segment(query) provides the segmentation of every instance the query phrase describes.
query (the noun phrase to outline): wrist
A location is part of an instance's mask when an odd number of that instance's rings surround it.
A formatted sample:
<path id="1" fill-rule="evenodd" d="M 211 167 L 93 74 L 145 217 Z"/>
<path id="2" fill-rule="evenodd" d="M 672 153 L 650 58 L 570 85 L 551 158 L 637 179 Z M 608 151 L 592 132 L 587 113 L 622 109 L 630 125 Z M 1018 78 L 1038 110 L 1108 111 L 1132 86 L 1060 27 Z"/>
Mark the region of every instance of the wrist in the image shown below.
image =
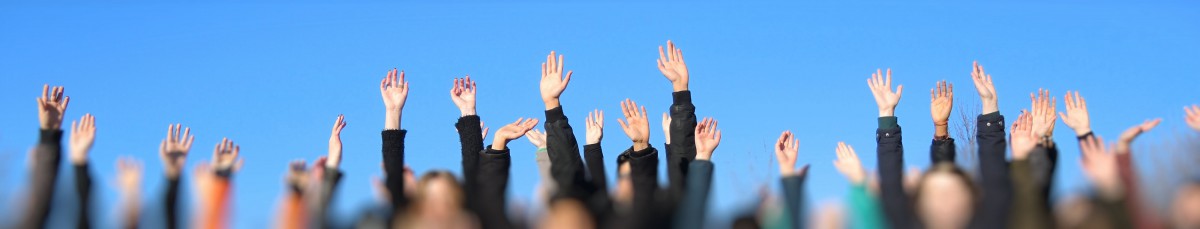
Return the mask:
<path id="1" fill-rule="evenodd" d="M 560 106 L 560 100 L 557 98 L 543 98 L 546 110 L 550 110 Z"/>
<path id="2" fill-rule="evenodd" d="M 684 83 L 673 83 L 673 88 L 674 92 L 688 91 L 688 86 L 687 82 L 682 82 Z"/>
<path id="3" fill-rule="evenodd" d="M 699 160 L 710 161 L 711 156 L 713 152 L 711 151 L 707 151 L 705 152 L 698 152 L 695 157 L 695 160 Z"/>
<path id="4" fill-rule="evenodd" d="M 470 107 L 472 108 L 460 108 L 461 117 L 471 116 L 472 115 L 476 115 L 476 111 L 474 107 Z"/>
<path id="5" fill-rule="evenodd" d="M 506 145 L 509 141 L 501 138 L 495 138 L 491 147 L 492 150 L 502 151 L 506 149 Z"/>
<path id="6" fill-rule="evenodd" d="M 1077 137 L 1083 136 L 1093 131 L 1089 128 L 1091 127 L 1083 127 L 1081 128 L 1075 128 L 1074 130 L 1076 134 Z"/>
<path id="7" fill-rule="evenodd" d="M 645 141 L 634 141 L 633 147 L 634 151 L 641 151 L 649 147 L 649 144 Z"/>
<path id="8" fill-rule="evenodd" d="M 80 154 L 82 153 L 74 153 L 73 151 L 71 158 L 72 163 L 76 165 L 80 165 L 87 164 L 88 162 L 86 155 Z"/>
<path id="9" fill-rule="evenodd" d="M 935 139 L 944 139 L 948 137 L 948 123 L 944 122 L 938 123 L 940 122 L 935 122 L 935 136 L 934 134 Z"/>
<path id="10" fill-rule="evenodd" d="M 894 116 L 894 108 L 889 108 L 887 109 L 880 109 L 879 112 L 879 117 L 889 117 Z"/>
<path id="11" fill-rule="evenodd" d="M 993 101 L 985 101 L 983 105 L 982 115 L 983 114 L 988 114 L 996 112 L 998 112 L 998 106 L 997 102 Z"/>
<path id="12" fill-rule="evenodd" d="M 400 130 L 400 126 L 401 110 L 389 110 L 385 114 L 385 129 L 390 130 Z"/>

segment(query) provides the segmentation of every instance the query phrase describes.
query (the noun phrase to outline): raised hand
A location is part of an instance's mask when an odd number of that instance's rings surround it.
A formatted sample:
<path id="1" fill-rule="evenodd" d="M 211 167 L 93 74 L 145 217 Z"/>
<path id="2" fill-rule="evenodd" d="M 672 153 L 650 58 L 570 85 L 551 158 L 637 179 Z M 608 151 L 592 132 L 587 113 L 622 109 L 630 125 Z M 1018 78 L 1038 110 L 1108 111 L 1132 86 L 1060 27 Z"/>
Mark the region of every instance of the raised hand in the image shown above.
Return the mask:
<path id="1" fill-rule="evenodd" d="M 70 138 L 70 143 L 69 147 L 71 159 L 74 164 L 86 164 L 88 159 L 87 156 L 94 143 L 95 137 L 95 118 L 90 114 L 85 114 L 78 123 L 73 120 L 71 127 L 72 130 Z"/>
<path id="2" fill-rule="evenodd" d="M 398 73 L 396 69 L 392 69 L 381 81 L 380 86 L 380 91 L 385 105 L 386 111 L 385 129 L 394 130 L 400 129 L 400 120 L 402 112 L 409 90 L 408 83 L 405 79 L 405 75 L 402 71 Z"/>
<path id="3" fill-rule="evenodd" d="M 1031 93 L 1030 97 L 1032 104 L 1032 130 L 1034 135 L 1040 137 L 1048 137 L 1052 136 L 1054 126 L 1057 120 L 1056 111 L 1056 98 L 1051 97 L 1048 90 L 1039 89 L 1037 94 Z"/>
<path id="4" fill-rule="evenodd" d="M 64 87 L 58 86 L 52 88 L 47 85 L 43 85 L 43 92 L 41 97 L 37 98 L 37 100 L 39 111 L 38 116 L 41 129 L 46 130 L 56 130 L 61 128 L 61 124 L 69 101 L 69 96 L 64 96 Z"/>
<path id="5" fill-rule="evenodd" d="M 1200 106 L 1196 105 L 1192 105 L 1190 108 L 1185 106 L 1184 109 L 1186 113 L 1185 119 L 1187 124 L 1195 131 L 1200 131 Z"/>
<path id="6" fill-rule="evenodd" d="M 1081 151 L 1083 155 L 1081 158 L 1081 167 L 1087 177 L 1097 188 L 1100 192 L 1102 196 L 1113 199 L 1120 198 L 1121 194 L 1121 182 L 1117 162 L 1116 155 L 1107 151 L 1101 138 L 1094 135 L 1081 141 Z"/>
<path id="7" fill-rule="evenodd" d="M 1123 132 L 1116 144 L 1114 151 L 1118 154 L 1125 154 L 1130 153 L 1132 141 L 1141 134 L 1146 132 L 1152 129 L 1156 126 L 1161 122 L 1161 118 L 1157 118 L 1152 120 L 1148 120 L 1138 125 L 1132 127 Z"/>
<path id="8" fill-rule="evenodd" d="M 451 98 L 455 105 L 459 108 L 462 117 L 476 114 L 476 82 L 470 79 L 469 74 L 464 78 L 454 78 L 454 84 L 450 92 Z"/>
<path id="9" fill-rule="evenodd" d="M 597 109 L 592 112 L 589 112 L 585 122 L 586 126 L 586 144 L 590 145 L 593 144 L 598 144 L 602 140 L 603 134 L 603 112 Z"/>
<path id="10" fill-rule="evenodd" d="M 854 185 L 863 185 L 866 179 L 866 173 L 859 158 L 851 146 L 840 141 L 836 150 L 837 158 L 833 163 L 837 170 L 841 173 Z"/>
<path id="11" fill-rule="evenodd" d="M 989 114 L 998 111 L 998 101 L 995 88 L 990 74 L 986 74 L 982 65 L 981 65 L 977 61 L 973 62 L 972 80 L 979 94 L 983 105 L 982 114 Z"/>
<path id="12" fill-rule="evenodd" d="M 213 160 L 212 169 L 219 174 L 231 174 L 240 169 L 243 163 L 242 159 L 238 158 L 240 149 L 240 146 L 237 145 L 232 141 L 227 138 L 223 138 L 214 148 L 212 162 Z"/>
<path id="13" fill-rule="evenodd" d="M 520 118 L 515 122 L 504 126 L 497 130 L 497 131 L 494 135 L 494 141 L 492 147 L 495 150 L 506 150 L 506 144 L 512 140 L 519 138 L 535 127 L 539 121 L 538 119 L 530 118 L 528 119 Z"/>
<path id="14" fill-rule="evenodd" d="M 688 90 L 689 74 L 685 63 L 683 57 L 681 49 L 676 48 L 672 41 L 668 40 L 667 43 L 667 50 L 665 54 L 663 47 L 659 45 L 660 58 L 657 60 L 658 64 L 658 68 L 665 77 L 672 82 L 673 89 L 677 92 Z"/>
<path id="15" fill-rule="evenodd" d="M 697 151 L 695 159 L 698 160 L 710 160 L 715 149 L 719 144 L 721 140 L 721 132 L 718 128 L 718 122 L 712 118 L 706 118 L 699 122 L 695 130 L 695 139 Z"/>
<path id="16" fill-rule="evenodd" d="M 644 106 L 638 110 L 639 107 L 633 100 L 627 99 L 621 102 L 622 111 L 626 120 L 618 119 L 618 123 L 626 134 L 633 142 L 633 148 L 635 151 L 639 151 L 649 147 L 648 138 L 649 140 L 648 127 L 648 122 L 646 112 Z"/>
<path id="17" fill-rule="evenodd" d="M 947 83 L 945 80 L 937 82 L 936 88 L 930 90 L 931 96 L 931 115 L 935 125 L 942 126 L 948 125 L 949 116 L 952 110 L 953 102 L 953 84 Z"/>
<path id="18" fill-rule="evenodd" d="M 670 142 L 670 129 L 669 129 L 672 118 L 668 115 L 667 111 L 663 113 L 662 124 L 662 129 L 664 133 L 664 141 L 668 143 Z"/>
<path id="19" fill-rule="evenodd" d="M 775 154 L 778 162 L 781 175 L 786 176 L 799 175 L 800 171 L 796 169 L 799 142 L 790 131 L 784 131 L 775 144 Z"/>
<path id="20" fill-rule="evenodd" d="M 546 148 L 546 137 L 545 133 L 535 129 L 525 132 L 525 136 L 528 141 L 538 149 L 542 149 Z"/>
<path id="21" fill-rule="evenodd" d="M 1032 114 L 1024 110 L 1023 109 L 1017 121 L 1012 123 L 1011 130 L 1010 144 L 1012 149 L 1013 158 L 1017 160 L 1022 160 L 1027 158 L 1029 154 L 1033 151 L 1037 144 L 1039 135 L 1034 131 L 1036 123 L 1037 125 L 1038 114 Z"/>
<path id="22" fill-rule="evenodd" d="M 887 69 L 886 74 L 886 78 L 881 70 L 877 69 L 877 72 L 873 74 L 871 78 L 867 79 L 867 82 L 874 96 L 876 102 L 879 108 L 880 117 L 887 117 L 894 116 L 894 110 L 900 99 L 903 87 L 902 85 L 897 86 L 896 90 L 894 93 L 891 88 L 891 70 Z"/>
<path id="23" fill-rule="evenodd" d="M 344 115 L 339 115 L 332 128 L 331 135 L 329 141 L 328 157 L 325 164 L 326 168 L 336 170 L 340 164 L 340 160 L 343 152 L 343 147 L 340 135 L 342 131 L 348 123 L 344 121 Z"/>
<path id="24" fill-rule="evenodd" d="M 123 217 L 123 226 L 136 226 L 140 213 L 141 184 L 143 179 L 143 165 L 141 161 L 130 157 L 119 157 L 116 164 L 117 172 L 117 187 L 120 193 L 121 198 L 125 201 L 124 206 L 125 211 Z"/>
<path id="25" fill-rule="evenodd" d="M 184 165 L 186 157 L 192 145 L 194 138 L 190 133 L 190 128 L 181 127 L 181 124 L 168 125 L 168 134 L 166 139 L 164 139 L 160 145 L 160 158 L 164 165 L 165 170 L 169 178 L 177 178 Z"/>
<path id="26" fill-rule="evenodd" d="M 1090 128 L 1090 120 L 1085 99 L 1079 95 L 1078 91 L 1075 91 L 1073 95 L 1071 91 L 1068 91 L 1064 97 L 1066 113 L 1058 113 L 1068 127 L 1073 129 L 1078 137 L 1092 131 Z"/>
<path id="27" fill-rule="evenodd" d="M 563 58 L 561 54 L 555 60 L 555 52 L 553 50 L 547 57 L 547 61 L 542 64 L 542 74 L 540 85 L 541 96 L 545 104 L 546 111 L 560 106 L 559 102 L 559 98 L 567 86 L 571 78 L 573 71 L 567 71 L 563 78 Z"/>

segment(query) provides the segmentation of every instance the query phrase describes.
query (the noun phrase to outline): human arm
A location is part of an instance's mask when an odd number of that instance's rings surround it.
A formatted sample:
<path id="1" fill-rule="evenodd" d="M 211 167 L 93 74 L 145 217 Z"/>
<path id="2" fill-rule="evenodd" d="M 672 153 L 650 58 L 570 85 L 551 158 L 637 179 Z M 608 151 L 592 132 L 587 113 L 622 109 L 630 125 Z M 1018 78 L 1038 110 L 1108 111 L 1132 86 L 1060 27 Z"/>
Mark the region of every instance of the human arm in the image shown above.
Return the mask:
<path id="1" fill-rule="evenodd" d="M 787 217 L 792 224 L 789 228 L 802 228 L 805 226 L 804 219 L 806 215 L 803 211 L 804 202 L 803 187 L 806 177 L 808 166 L 806 165 L 800 168 L 796 167 L 798 152 L 799 142 L 790 131 L 783 131 L 774 146 L 774 151 L 780 170 L 781 184 L 784 194 Z"/>
<path id="2" fill-rule="evenodd" d="M 89 169 L 88 154 L 94 142 L 95 136 L 95 120 L 93 115 L 86 114 L 77 122 L 73 121 L 71 126 L 70 149 L 71 159 L 75 173 L 75 185 L 78 202 L 77 228 L 88 228 L 92 225 L 90 221 L 92 177 Z"/>
<path id="3" fill-rule="evenodd" d="M 138 228 L 140 216 L 141 202 L 141 186 L 143 174 L 143 165 L 141 161 L 128 157 L 123 157 L 118 159 L 117 164 L 117 184 L 120 192 L 119 196 L 121 201 L 120 216 L 120 222 L 121 228 Z"/>
<path id="4" fill-rule="evenodd" d="M 949 136 L 948 131 L 948 121 L 952 110 L 953 102 L 953 84 L 950 84 L 943 80 L 938 82 L 935 88 L 931 90 L 931 114 L 935 129 L 935 133 L 931 145 L 930 151 L 931 161 L 936 162 L 954 162 L 956 158 L 956 148 L 954 139 Z"/>
<path id="5" fill-rule="evenodd" d="M 405 78 L 404 72 L 399 72 L 395 69 L 391 69 L 380 82 L 380 90 L 385 109 L 385 125 L 381 133 L 382 141 L 382 155 L 385 173 L 385 185 L 388 190 L 393 211 L 408 205 L 408 199 L 404 192 L 405 188 L 404 175 L 404 164 L 405 160 L 404 149 L 404 141 L 407 131 L 401 128 L 401 118 L 404 105 L 406 101 L 409 89 L 409 85 Z M 464 132 L 460 128 L 460 135 Z M 468 131 L 475 133 L 479 131 Z"/>
<path id="6" fill-rule="evenodd" d="M 51 200 L 57 177 L 58 168 L 61 158 L 61 143 L 63 132 L 60 127 L 70 98 L 64 95 L 64 88 L 60 86 L 56 87 L 50 87 L 44 84 L 42 96 L 37 98 L 40 135 L 37 145 L 30 155 L 33 162 L 26 205 L 21 222 L 20 228 L 41 228 L 49 217 Z"/>
<path id="7" fill-rule="evenodd" d="M 877 167 L 880 177 L 880 192 L 885 215 L 890 225 L 896 228 L 909 228 L 914 225 L 913 220 L 915 216 L 912 214 L 913 208 L 904 188 L 903 148 L 901 134 L 901 129 L 894 114 L 895 107 L 899 100 L 902 87 L 898 87 L 895 92 L 891 91 L 891 75 L 888 69 L 886 76 L 879 70 L 867 81 L 879 109 L 878 127 L 876 133 Z"/>
<path id="8" fill-rule="evenodd" d="M 165 210 L 163 215 L 168 228 L 179 228 L 179 212 L 180 174 L 185 162 L 186 158 L 194 141 L 194 136 L 190 134 L 190 128 L 182 127 L 181 124 L 168 125 L 167 138 L 163 140 L 160 146 L 160 157 L 166 174 L 167 182 L 166 193 L 163 200 Z"/>
<path id="9" fill-rule="evenodd" d="M 721 138 L 721 132 L 717 126 L 717 121 L 711 118 L 706 118 L 694 129 L 695 141 L 697 150 L 696 159 L 689 164 L 690 171 L 687 175 L 687 186 L 682 198 L 683 198 L 676 216 L 675 228 L 704 228 L 705 216 L 707 212 L 708 200 L 711 187 L 712 175 L 714 168 L 711 158 L 713 152 L 720 142 Z"/>

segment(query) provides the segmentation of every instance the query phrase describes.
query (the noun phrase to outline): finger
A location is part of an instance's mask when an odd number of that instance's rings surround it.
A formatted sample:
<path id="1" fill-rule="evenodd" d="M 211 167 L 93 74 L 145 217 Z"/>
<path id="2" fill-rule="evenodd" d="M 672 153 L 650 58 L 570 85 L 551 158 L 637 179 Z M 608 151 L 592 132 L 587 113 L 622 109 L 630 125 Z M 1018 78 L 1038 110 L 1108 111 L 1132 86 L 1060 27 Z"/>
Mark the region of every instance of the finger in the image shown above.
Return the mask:
<path id="1" fill-rule="evenodd" d="M 903 85 L 900 85 L 897 87 L 896 94 L 899 98 L 902 94 L 903 89 Z"/>
<path id="2" fill-rule="evenodd" d="M 49 96 L 49 88 L 48 84 L 44 84 L 41 98 L 42 100 L 49 101 L 50 97 Z"/>
<path id="3" fill-rule="evenodd" d="M 660 56 L 659 61 L 659 65 L 662 66 L 663 64 L 663 62 L 668 61 L 664 53 L 663 47 L 659 45 L 658 49 Z"/>
<path id="4" fill-rule="evenodd" d="M 885 86 L 889 88 L 891 88 L 892 77 L 891 76 L 891 70 L 889 67 L 886 72 L 886 79 Z"/>
<path id="5" fill-rule="evenodd" d="M 568 71 L 562 82 L 563 88 L 565 88 L 569 83 L 573 74 L 573 71 Z"/>
<path id="6" fill-rule="evenodd" d="M 629 127 L 627 125 L 624 120 L 620 119 L 617 119 L 618 123 L 623 130 L 627 132 L 629 131 Z"/>
<path id="7" fill-rule="evenodd" d="M 563 70 L 564 60 L 563 62 L 564 58 L 563 54 L 558 56 L 557 67 L 557 72 L 562 72 Z"/>

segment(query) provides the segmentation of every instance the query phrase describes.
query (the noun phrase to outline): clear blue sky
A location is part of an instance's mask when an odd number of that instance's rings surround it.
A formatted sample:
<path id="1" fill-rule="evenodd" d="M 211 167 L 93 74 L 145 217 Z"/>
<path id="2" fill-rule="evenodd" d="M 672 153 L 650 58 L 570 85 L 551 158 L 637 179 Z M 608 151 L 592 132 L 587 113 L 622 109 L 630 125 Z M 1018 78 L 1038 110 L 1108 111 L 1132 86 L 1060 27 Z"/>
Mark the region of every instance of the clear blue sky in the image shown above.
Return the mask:
<path id="1" fill-rule="evenodd" d="M 384 113 L 377 87 L 386 70 L 397 67 L 407 71 L 412 88 L 401 125 L 408 130 L 408 162 L 418 173 L 436 168 L 460 171 L 457 139 L 453 126 L 458 113 L 447 95 L 452 78 L 470 74 L 480 85 L 478 112 L 493 129 L 522 116 L 544 118 L 537 90 L 539 64 L 551 49 L 566 55 L 566 67 L 576 73 L 562 100 L 568 116 L 580 122 L 588 110 L 599 108 L 608 112 L 604 143 L 611 180 L 615 155 L 630 144 L 615 122 L 620 99 L 631 98 L 646 106 L 652 117 L 652 141 L 657 148 L 663 141 L 657 117 L 669 107 L 671 86 L 655 68 L 656 48 L 672 38 L 686 53 L 698 115 L 719 118 L 725 136 L 714 158 L 717 167 L 710 214 L 722 218 L 746 205 L 759 185 L 777 186 L 777 172 L 770 145 L 785 128 L 795 131 L 801 142 L 801 162 L 813 164 L 807 188 L 811 203 L 840 201 L 848 185 L 831 165 L 837 140 L 854 144 L 868 168 L 874 168 L 875 105 L 864 80 L 877 68 L 893 68 L 895 81 L 907 88 L 897 112 L 906 134 L 907 165 L 926 166 L 931 131 L 926 90 L 943 78 L 956 84 L 958 105 L 979 105 L 969 78 L 971 60 L 979 60 L 995 78 L 1003 114 L 1012 119 L 1029 104 L 1026 94 L 1044 87 L 1060 97 L 1067 90 L 1081 90 L 1090 103 L 1094 130 L 1111 138 L 1145 118 L 1162 117 L 1165 122 L 1142 142 L 1158 142 L 1184 132 L 1181 106 L 1198 103 L 1196 63 L 1200 61 L 1200 12 L 1193 2 L 1108 3 L 1087 1 L 998 3 L 892 2 L 800 3 L 792 1 L 748 3 L 542 3 L 456 3 L 254 4 L 242 3 L 72 4 L 3 3 L 0 14 L 0 84 L 0 138 L 0 199 L 12 203 L 26 179 L 26 153 L 36 141 L 37 121 L 34 101 L 44 83 L 64 85 L 72 98 L 67 117 L 73 120 L 88 112 L 97 116 L 98 138 L 90 158 L 96 178 L 97 216 L 110 226 L 117 196 L 112 182 L 118 155 L 134 155 L 146 163 L 145 198 L 147 213 L 156 212 L 164 181 L 156 150 L 169 122 L 191 126 L 197 142 L 188 161 L 189 167 L 211 156 L 211 145 L 227 136 L 241 145 L 247 166 L 236 176 L 235 227 L 261 228 L 270 224 L 283 188 L 282 177 L 287 161 L 325 155 L 329 127 L 338 114 L 346 114 L 344 174 L 334 213 L 348 220 L 374 199 L 369 179 L 380 174 L 380 135 Z M 514 153 L 509 195 L 512 202 L 529 201 L 537 179 L 532 146 L 522 138 L 509 144 Z M 1064 146 L 1057 193 L 1077 192 L 1085 187 L 1076 162 L 1078 154 L 1070 130 L 1060 123 L 1055 136 Z M 58 194 L 68 200 L 71 185 L 65 159 Z"/>

